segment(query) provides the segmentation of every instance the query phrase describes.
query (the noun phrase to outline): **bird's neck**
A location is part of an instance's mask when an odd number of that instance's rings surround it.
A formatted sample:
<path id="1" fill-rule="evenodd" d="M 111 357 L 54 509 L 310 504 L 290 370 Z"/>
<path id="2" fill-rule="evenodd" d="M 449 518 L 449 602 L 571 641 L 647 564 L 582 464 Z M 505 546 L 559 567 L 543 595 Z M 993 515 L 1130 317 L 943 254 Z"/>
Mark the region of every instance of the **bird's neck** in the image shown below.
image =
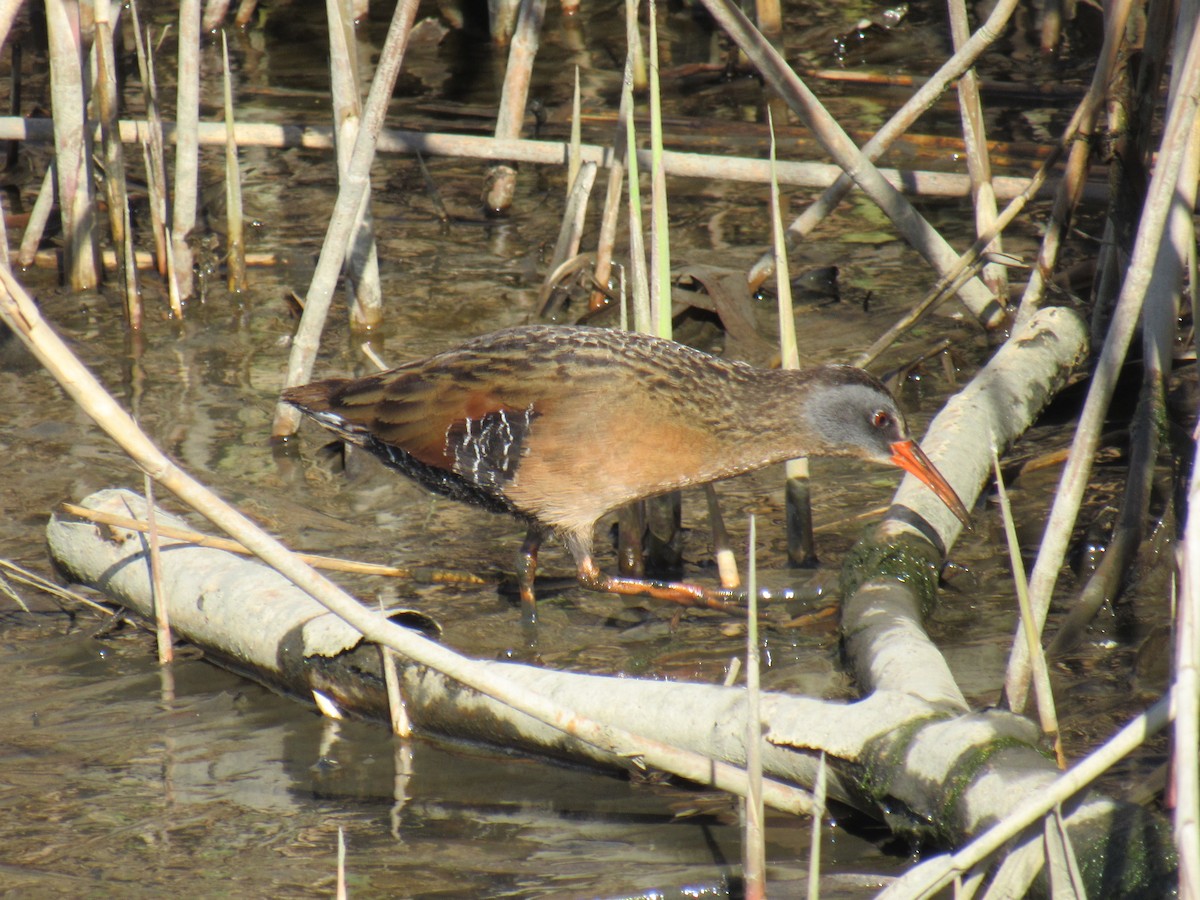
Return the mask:
<path id="1" fill-rule="evenodd" d="M 814 370 L 778 370 L 752 369 L 745 376 L 729 383 L 727 403 L 716 402 L 704 412 L 706 417 L 722 423 L 713 429 L 720 437 L 722 462 L 731 475 L 790 459 L 823 452 L 826 448 L 820 438 L 802 430 L 804 398 L 810 389 Z"/>

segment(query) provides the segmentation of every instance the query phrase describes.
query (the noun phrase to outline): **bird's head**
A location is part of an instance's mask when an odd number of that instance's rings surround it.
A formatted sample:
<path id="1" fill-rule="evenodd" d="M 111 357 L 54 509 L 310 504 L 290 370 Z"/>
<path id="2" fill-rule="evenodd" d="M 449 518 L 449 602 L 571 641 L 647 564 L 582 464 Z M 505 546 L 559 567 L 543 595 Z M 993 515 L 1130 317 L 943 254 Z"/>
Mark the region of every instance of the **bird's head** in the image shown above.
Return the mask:
<path id="1" fill-rule="evenodd" d="M 914 475 L 930 488 L 965 525 L 969 522 L 969 515 L 960 498 L 909 434 L 905 419 L 894 398 L 883 384 L 864 370 L 847 366 L 827 366 L 818 371 L 806 396 L 804 414 L 809 431 L 820 446 L 819 452 L 825 455 L 850 456 L 899 467 Z"/>

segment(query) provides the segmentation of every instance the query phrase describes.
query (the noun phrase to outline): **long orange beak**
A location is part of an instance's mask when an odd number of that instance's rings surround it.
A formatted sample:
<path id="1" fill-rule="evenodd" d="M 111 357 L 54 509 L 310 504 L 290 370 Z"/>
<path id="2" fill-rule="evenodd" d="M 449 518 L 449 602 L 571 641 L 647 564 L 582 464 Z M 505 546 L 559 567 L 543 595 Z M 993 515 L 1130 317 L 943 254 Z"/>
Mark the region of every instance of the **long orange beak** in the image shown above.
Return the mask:
<path id="1" fill-rule="evenodd" d="M 914 475 L 932 490 L 963 524 L 969 526 L 970 520 L 968 511 L 956 493 L 917 444 L 910 439 L 891 443 L 893 454 L 890 459 L 893 464 Z"/>

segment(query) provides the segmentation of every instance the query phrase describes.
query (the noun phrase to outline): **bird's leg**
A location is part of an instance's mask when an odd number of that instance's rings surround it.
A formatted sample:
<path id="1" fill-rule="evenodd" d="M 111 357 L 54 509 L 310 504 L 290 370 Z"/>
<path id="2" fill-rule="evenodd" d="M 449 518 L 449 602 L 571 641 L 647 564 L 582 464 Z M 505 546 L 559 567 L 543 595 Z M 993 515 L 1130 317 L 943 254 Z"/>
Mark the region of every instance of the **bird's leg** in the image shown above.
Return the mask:
<path id="1" fill-rule="evenodd" d="M 740 612 L 736 601 L 741 595 L 736 590 L 722 589 L 714 590 L 683 582 L 671 582 L 621 576 L 617 577 L 606 575 L 589 555 L 578 561 L 578 579 L 581 585 L 590 590 L 633 596 L 644 596 L 688 606 L 701 606 L 725 612 Z"/>
<path id="2" fill-rule="evenodd" d="M 600 569 L 592 556 L 592 536 L 590 532 L 563 533 L 563 539 L 577 566 L 578 580 L 583 587 L 594 591 L 636 596 L 646 596 L 687 606 L 702 606 L 727 612 L 738 612 L 739 593 L 728 589 L 712 590 L 688 583 L 663 581 L 625 576 L 608 576 Z"/>
<path id="3" fill-rule="evenodd" d="M 534 582 L 536 574 L 538 552 L 545 534 L 544 528 L 531 524 L 518 554 L 516 564 L 516 573 L 520 598 L 522 603 L 523 617 L 528 623 L 536 622 L 536 596 L 534 590 Z"/>

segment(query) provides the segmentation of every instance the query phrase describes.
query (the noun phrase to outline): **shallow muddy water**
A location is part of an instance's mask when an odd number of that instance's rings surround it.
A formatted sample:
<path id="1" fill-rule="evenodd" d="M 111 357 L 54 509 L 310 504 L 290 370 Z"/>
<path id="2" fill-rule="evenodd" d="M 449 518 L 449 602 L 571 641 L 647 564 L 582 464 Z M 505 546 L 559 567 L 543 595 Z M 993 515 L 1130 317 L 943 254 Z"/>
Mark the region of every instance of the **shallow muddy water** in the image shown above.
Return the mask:
<path id="1" fill-rule="evenodd" d="M 741 864 L 736 806 L 724 797 L 419 739 L 400 743 L 377 723 L 331 723 L 304 706 L 185 654 L 164 683 L 149 636 L 127 625 L 108 633 L 102 616 L 19 587 L 30 613 L 4 601 L 0 679 L 11 691 L 1 708 L 0 883 L 8 896 L 138 896 L 183 888 L 197 896 L 313 896 L 333 891 L 339 828 L 345 833 L 352 896 L 615 896 L 720 890 Z M 305 293 L 335 193 L 332 155 L 315 151 L 242 148 L 251 250 L 274 250 L 285 262 L 250 270 L 250 290 L 235 297 L 215 275 L 181 322 L 168 319 L 160 285 L 144 273 L 147 322 L 142 352 L 131 352 L 115 285 L 81 296 L 57 287 L 55 272 L 32 269 L 21 276 L 59 332 L 171 457 L 297 549 L 393 564 L 510 572 L 522 525 L 431 496 L 362 457 L 336 475 L 319 462 L 326 435 L 307 423 L 290 454 L 273 453 L 268 435 L 295 322 L 286 296 Z M 390 156 L 376 162 L 373 206 L 388 318 L 370 344 L 394 364 L 496 328 L 530 321 L 563 209 L 564 172 L 524 165 L 511 215 L 488 220 L 479 208 L 484 166 L 470 161 L 425 161 L 451 218 L 441 221 L 416 159 Z M 716 614 L 691 614 L 563 589 L 543 598 L 535 648 L 530 648 L 511 592 L 341 578 L 363 598 L 392 597 L 439 620 L 446 644 L 481 658 L 531 657 L 552 668 L 719 682 L 742 643 Z M 43 529 L 55 505 L 113 485 L 141 490 L 141 474 L 10 338 L 0 351 L 1 554 L 15 563 L 48 575 Z M 835 361 L 868 344 L 935 281 L 866 201 L 852 198 L 793 258 L 793 272 L 836 264 L 841 297 L 801 296 L 797 316 L 805 362 Z M 1055 668 L 1068 751 L 1080 756 L 1162 689 L 1153 668 L 1137 657 L 1166 617 L 1165 565 L 1149 556 L 1123 610 L 1095 640 Z M 948 586 L 929 626 L 970 700 L 982 706 L 996 703 L 1016 613 L 996 508 L 986 499 L 950 559 L 970 572 Z M 775 468 L 719 486 L 736 545 L 744 547 L 747 513 L 758 516 L 759 564 L 770 579 L 803 583 L 820 596 L 861 527 L 852 517 L 888 502 L 899 475 L 840 462 L 815 462 L 819 570 L 785 570 L 782 473 Z M 270 5 L 253 28 L 230 35 L 242 120 L 328 123 L 322 8 L 306 3 Z M 409 52 L 388 126 L 486 133 L 506 57 L 479 35 L 451 31 L 439 45 L 431 26 Z M 769 240 L 765 187 L 676 178 L 669 183 L 673 261 L 747 270 Z M 551 114 L 543 135 L 563 135 L 571 66 L 580 65 L 585 109 L 615 111 L 623 40 L 618 4 L 601 4 L 567 22 L 551 7 L 531 93 Z M 830 697 L 853 696 L 831 625 L 768 635 L 765 686 Z M 872 875 L 893 875 L 910 865 L 909 850 L 865 822 L 838 822 L 824 834 L 825 897 L 871 895 Z M 758 82 L 713 77 L 697 82 L 667 81 L 664 102 L 682 138 L 713 123 L 734 124 L 756 114 Z M 926 73 L 947 50 L 940 11 L 917 3 L 903 28 L 857 47 L 845 65 L 870 71 Z M 905 338 L 875 369 L 899 366 L 945 335 L 959 383 L 987 358 L 987 340 L 954 306 Z M 874 11 L 835 3 L 791 15 L 787 57 L 811 66 L 833 66 L 832 37 Z M 983 66 L 989 78 L 1041 80 L 1086 70 L 1086 64 L 1038 59 L 1026 21 Z M 768 834 L 769 876 L 783 894 L 806 872 L 808 825 L 773 815 Z M 688 10 L 664 15 L 665 66 L 722 62 L 721 45 Z M 916 434 L 955 386 L 940 361 L 920 367 L 899 391 Z M 903 100 L 902 92 L 821 88 L 845 124 L 868 131 Z M 323 343 L 316 377 L 371 371 L 338 301 Z M 1035 546 L 1059 470 L 1045 469 L 1016 481 L 1012 490 L 1027 552 Z M 993 115 L 1004 139 L 1035 140 L 1058 129 L 1070 110 L 1007 108 Z M 8 175 L 7 212 L 29 207 L 49 150 L 29 145 Z M 1069 444 L 1074 405 L 1067 399 L 1013 451 L 1025 457 Z M 684 496 L 687 572 L 709 565 L 703 497 Z M 921 208 L 957 247 L 969 243 L 969 205 L 944 200 Z M 1109 788 L 1139 787 L 1163 755 L 1158 744 L 1121 767 Z M 217 118 L 219 45 L 206 44 L 203 118 Z M 26 115 L 43 103 L 42 61 L 27 54 Z M 957 133 L 957 109 L 943 103 L 917 128 L 928 133 Z M 1008 239 L 1007 252 L 1029 256 L 1038 235 L 1028 221 Z M 569 557 L 548 545 L 541 561 L 547 574 L 571 574 Z M 387 22 L 360 28 L 361 53 L 371 60 Z M 203 151 L 205 184 L 220 185 L 221 150 Z M 1118 460 L 1095 475 L 1113 494 L 1124 475 Z M 585 141 L 608 142 L 613 126 L 607 121 L 585 130 Z M 770 330 L 775 298 L 758 299 L 760 319 Z M 741 152 L 766 153 L 761 138 L 738 140 Z M 953 155 L 919 164 L 959 170 Z M 795 214 L 812 196 L 786 191 Z M 159 89 L 174 93 L 167 65 Z M 417 20 L 439 15 L 428 3 Z"/>

